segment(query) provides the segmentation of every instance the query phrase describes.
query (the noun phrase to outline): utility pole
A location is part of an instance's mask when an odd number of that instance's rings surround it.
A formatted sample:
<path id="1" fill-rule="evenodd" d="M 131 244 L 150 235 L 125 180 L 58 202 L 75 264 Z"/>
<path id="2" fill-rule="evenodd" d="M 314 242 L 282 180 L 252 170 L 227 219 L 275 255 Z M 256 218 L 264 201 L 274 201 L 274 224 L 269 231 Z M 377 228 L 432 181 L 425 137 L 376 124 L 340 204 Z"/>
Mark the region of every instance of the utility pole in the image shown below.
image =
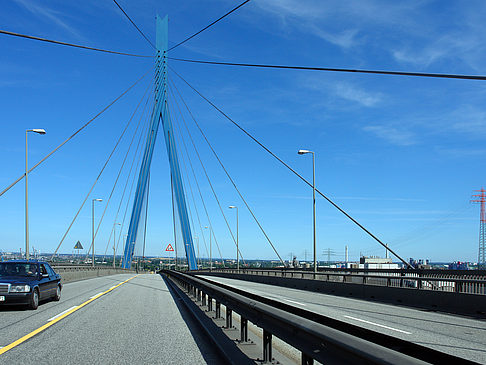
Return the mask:
<path id="1" fill-rule="evenodd" d="M 472 195 L 473 200 L 470 201 L 473 203 L 480 203 L 480 215 L 479 238 L 478 266 L 478 269 L 486 269 L 486 211 L 485 207 L 486 199 L 486 191 L 483 187 L 479 190 L 474 191 L 480 193 Z"/>

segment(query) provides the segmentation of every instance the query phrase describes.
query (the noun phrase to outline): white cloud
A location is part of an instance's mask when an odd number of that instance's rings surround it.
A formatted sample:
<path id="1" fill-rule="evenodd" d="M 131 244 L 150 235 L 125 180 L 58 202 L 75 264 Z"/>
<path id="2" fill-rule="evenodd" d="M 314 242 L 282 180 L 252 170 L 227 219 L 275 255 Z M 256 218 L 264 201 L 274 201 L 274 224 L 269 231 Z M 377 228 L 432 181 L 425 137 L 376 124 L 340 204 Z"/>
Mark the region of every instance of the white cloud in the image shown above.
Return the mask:
<path id="1" fill-rule="evenodd" d="M 381 94 L 376 93 L 372 93 L 358 88 L 348 83 L 338 83 L 335 88 L 336 95 L 344 99 L 356 102 L 364 106 L 368 107 L 372 107 L 379 103 L 382 99 Z"/>
<path id="2" fill-rule="evenodd" d="M 62 28 L 78 38 L 79 39 L 84 39 L 77 30 L 66 22 L 62 17 L 60 12 L 42 5 L 38 5 L 42 2 L 37 2 L 26 0 L 13 0 L 30 12 L 35 15 Z"/>
<path id="3" fill-rule="evenodd" d="M 383 139 L 392 144 L 403 146 L 409 146 L 417 143 L 414 133 L 410 131 L 396 128 L 392 126 L 378 125 L 373 126 L 367 126 L 363 128 L 363 130 L 372 133 L 378 137 Z"/>

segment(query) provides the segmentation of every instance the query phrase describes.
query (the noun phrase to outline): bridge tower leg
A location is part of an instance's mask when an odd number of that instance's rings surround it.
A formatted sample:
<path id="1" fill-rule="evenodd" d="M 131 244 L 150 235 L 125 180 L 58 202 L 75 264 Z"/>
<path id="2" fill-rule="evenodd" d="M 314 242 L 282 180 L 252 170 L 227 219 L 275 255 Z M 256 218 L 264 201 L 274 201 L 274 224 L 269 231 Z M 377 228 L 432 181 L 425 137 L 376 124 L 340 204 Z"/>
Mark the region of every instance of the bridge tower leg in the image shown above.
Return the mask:
<path id="1" fill-rule="evenodd" d="M 168 17 L 161 18 L 157 15 L 156 24 L 156 45 L 157 49 L 155 75 L 155 102 L 151 117 L 150 130 L 148 134 L 136 189 L 128 233 L 122 265 L 123 268 L 131 268 L 131 263 L 134 252 L 141 216 L 143 203 L 146 197 L 149 173 L 158 129 L 161 122 L 169 160 L 173 189 L 172 196 L 176 203 L 178 216 L 180 222 L 185 251 L 190 271 L 197 269 L 196 258 L 185 198 L 172 125 L 168 111 L 167 94 L 167 66 L 168 44 Z"/>

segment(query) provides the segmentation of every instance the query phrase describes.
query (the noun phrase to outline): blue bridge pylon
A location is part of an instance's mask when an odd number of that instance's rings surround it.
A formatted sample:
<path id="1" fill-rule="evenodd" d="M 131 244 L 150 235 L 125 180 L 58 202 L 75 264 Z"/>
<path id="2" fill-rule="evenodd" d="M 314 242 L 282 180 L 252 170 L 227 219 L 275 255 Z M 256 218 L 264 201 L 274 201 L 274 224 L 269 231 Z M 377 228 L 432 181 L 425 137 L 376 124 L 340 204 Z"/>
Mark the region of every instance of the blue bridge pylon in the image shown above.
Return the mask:
<path id="1" fill-rule="evenodd" d="M 156 47 L 157 51 L 155 73 L 155 102 L 151 117 L 150 129 L 148 134 L 138 180 L 124 253 L 122 268 L 131 268 L 142 210 L 143 202 L 146 197 L 150 168 L 159 125 L 162 124 L 169 160 L 171 174 L 173 194 L 181 228 L 185 251 L 190 270 L 197 270 L 197 264 L 191 230 L 189 222 L 185 197 L 172 125 L 169 115 L 167 99 L 167 67 L 168 45 L 168 17 L 160 18 L 157 14 L 156 23 Z"/>

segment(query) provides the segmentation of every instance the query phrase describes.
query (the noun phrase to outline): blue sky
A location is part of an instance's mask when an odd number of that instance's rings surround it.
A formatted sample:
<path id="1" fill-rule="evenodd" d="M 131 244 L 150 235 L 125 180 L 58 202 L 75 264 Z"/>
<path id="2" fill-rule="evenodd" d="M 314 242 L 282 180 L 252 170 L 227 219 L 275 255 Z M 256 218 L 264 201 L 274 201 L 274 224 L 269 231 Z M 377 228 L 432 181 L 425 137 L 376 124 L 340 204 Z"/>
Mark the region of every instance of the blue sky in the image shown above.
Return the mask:
<path id="1" fill-rule="evenodd" d="M 316 186 L 405 258 L 429 258 L 433 261 L 477 260 L 479 207 L 469 202 L 473 192 L 485 183 L 486 91 L 484 82 L 281 70 L 267 70 L 191 64 L 171 61 L 171 66 L 234 119 L 308 179 L 312 178 L 311 157 L 296 155 L 300 147 L 316 151 Z M 485 75 L 486 48 L 484 41 L 486 6 L 483 1 L 389 1 L 253 0 L 228 18 L 171 52 L 170 56 L 207 60 Z M 29 135 L 29 159 L 32 166 L 147 72 L 150 78 L 154 60 L 98 53 L 1 35 L 0 42 L 1 167 L 0 182 L 2 189 L 23 173 L 25 129 L 46 128 L 46 136 Z M 312 191 L 224 119 L 176 78 L 170 75 L 282 257 L 312 255 Z M 55 250 L 124 127 L 150 83 L 148 77 L 29 176 L 31 245 L 43 251 Z M 152 48 L 129 23 L 113 2 L 88 0 L 83 2 L 16 0 L 2 2 L 1 29 L 112 50 L 152 55 Z M 169 45 L 174 45 L 238 4 L 234 1 L 118 1 L 150 39 L 155 39 L 155 14 L 169 15 Z M 240 207 L 240 246 L 244 258 L 277 258 L 191 123 L 190 128 L 231 227 L 235 228 L 235 214 L 226 207 L 234 204 Z M 351 260 L 362 254 L 383 256 L 385 251 L 325 201 L 317 199 L 318 259 L 325 259 L 324 250 L 331 248 L 341 260 L 348 244 Z M 158 256 L 173 238 L 168 165 L 164 142 L 159 139 L 152 166 L 146 254 Z M 59 251 L 69 253 L 77 240 L 88 246 L 91 233 L 91 198 L 104 198 L 96 207 L 97 220 L 104 209 L 140 115 L 139 111 Z M 24 247 L 24 184 L 20 183 L 0 198 L 3 237 L 0 249 L 8 251 Z M 189 151 L 223 257 L 234 257 L 235 248 L 193 151 Z M 131 150 L 97 237 L 96 253 L 105 252 L 135 147 Z M 195 201 L 203 226 L 208 224 L 200 200 Z M 205 251 L 200 228 L 196 221 L 195 233 L 201 242 L 201 257 Z M 186 160 L 182 145 L 178 145 L 181 160 Z M 126 204 L 126 195 L 120 209 L 122 217 Z M 194 220 L 196 208 L 189 198 Z"/>

